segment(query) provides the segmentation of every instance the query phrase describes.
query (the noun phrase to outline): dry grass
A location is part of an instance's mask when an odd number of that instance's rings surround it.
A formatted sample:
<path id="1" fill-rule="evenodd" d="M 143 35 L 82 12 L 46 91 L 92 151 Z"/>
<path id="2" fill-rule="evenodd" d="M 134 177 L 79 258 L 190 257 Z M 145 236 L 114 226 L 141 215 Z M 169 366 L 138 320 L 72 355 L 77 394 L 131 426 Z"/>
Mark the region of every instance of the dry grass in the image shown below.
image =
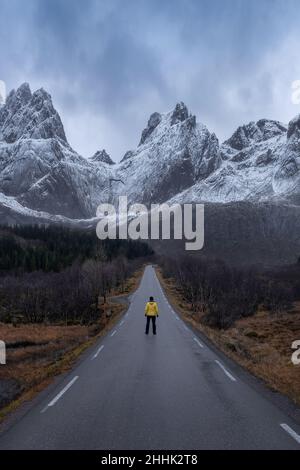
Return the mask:
<path id="1" fill-rule="evenodd" d="M 118 291 L 113 292 L 107 303 L 101 306 L 102 313 L 97 322 L 90 326 L 72 325 L 74 326 L 29 324 L 16 327 L 9 324 L 0 324 L 0 338 L 6 342 L 7 348 L 7 364 L 0 367 L 0 384 L 8 381 L 14 385 L 17 384 L 18 392 L 12 386 L 11 399 L 9 396 L 10 390 L 4 407 L 0 411 L 0 422 L 11 412 L 24 402 L 31 399 L 51 382 L 53 377 L 70 369 L 81 354 L 100 337 L 105 335 L 119 320 L 125 309 L 125 304 L 118 301 L 118 297 L 126 295 L 135 290 L 141 278 L 144 269 L 140 269 L 127 281 L 122 292 Z"/>
<path id="2" fill-rule="evenodd" d="M 293 365 L 291 361 L 292 350 L 291 345 L 294 340 L 300 340 L 300 303 L 295 304 L 292 311 L 274 315 L 262 310 L 253 316 L 239 320 L 230 328 L 226 330 L 219 330 L 208 327 L 202 323 L 202 316 L 193 312 L 190 305 L 184 301 L 171 279 L 164 279 L 159 269 L 157 273 L 163 285 L 170 300 L 184 319 L 197 329 L 203 333 L 225 353 L 252 373 L 263 380 L 271 388 L 289 396 L 295 403 L 300 404 L 300 366 Z"/>

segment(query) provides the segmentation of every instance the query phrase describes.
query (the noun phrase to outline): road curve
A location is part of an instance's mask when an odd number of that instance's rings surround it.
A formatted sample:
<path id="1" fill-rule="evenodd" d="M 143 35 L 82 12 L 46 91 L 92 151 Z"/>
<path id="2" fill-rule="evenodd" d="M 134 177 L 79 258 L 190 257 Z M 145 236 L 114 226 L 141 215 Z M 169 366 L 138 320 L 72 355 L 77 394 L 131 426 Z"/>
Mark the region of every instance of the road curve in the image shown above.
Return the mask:
<path id="1" fill-rule="evenodd" d="M 153 268 L 149 266 L 145 270 L 140 286 L 133 296 L 127 313 L 107 336 L 90 349 L 85 359 L 57 384 L 41 394 L 29 411 L 0 435 L 0 449 L 69 449 L 142 450 L 243 449 L 300 449 L 300 427 L 264 396 L 260 394 L 227 366 L 223 359 L 189 329 L 168 304 Z M 160 312 L 157 335 L 145 335 L 144 305 L 150 294 L 158 301 Z"/>

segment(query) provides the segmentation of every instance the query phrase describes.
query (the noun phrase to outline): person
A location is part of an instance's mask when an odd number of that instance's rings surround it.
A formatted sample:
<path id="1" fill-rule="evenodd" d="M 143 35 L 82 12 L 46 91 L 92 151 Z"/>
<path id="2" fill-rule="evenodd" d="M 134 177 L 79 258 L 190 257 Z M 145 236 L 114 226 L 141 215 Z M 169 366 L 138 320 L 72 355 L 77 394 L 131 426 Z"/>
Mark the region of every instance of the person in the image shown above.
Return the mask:
<path id="1" fill-rule="evenodd" d="M 145 334 L 149 335 L 150 320 L 152 320 L 152 322 L 153 334 L 156 335 L 156 319 L 159 315 L 157 302 L 155 302 L 153 297 L 151 296 L 145 307 L 145 315 L 147 318 L 146 329 Z"/>

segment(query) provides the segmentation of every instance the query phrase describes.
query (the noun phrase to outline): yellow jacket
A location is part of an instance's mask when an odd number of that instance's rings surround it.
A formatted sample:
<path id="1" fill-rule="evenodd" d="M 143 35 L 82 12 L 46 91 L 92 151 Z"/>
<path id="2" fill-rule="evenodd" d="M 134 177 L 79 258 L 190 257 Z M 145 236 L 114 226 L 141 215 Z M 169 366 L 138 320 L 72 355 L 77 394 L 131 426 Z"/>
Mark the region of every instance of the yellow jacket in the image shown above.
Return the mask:
<path id="1" fill-rule="evenodd" d="M 145 315 L 148 316 L 158 316 L 158 306 L 156 302 L 147 302 L 145 309 Z"/>

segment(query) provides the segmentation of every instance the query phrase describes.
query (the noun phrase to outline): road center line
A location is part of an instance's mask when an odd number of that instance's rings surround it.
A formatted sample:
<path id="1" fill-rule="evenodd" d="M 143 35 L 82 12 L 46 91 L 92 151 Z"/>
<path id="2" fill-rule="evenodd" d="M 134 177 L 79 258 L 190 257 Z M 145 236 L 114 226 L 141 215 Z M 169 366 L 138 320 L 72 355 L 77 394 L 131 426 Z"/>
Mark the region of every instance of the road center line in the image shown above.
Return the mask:
<path id="1" fill-rule="evenodd" d="M 295 432 L 291 427 L 284 423 L 283 423 L 279 425 L 299 444 L 300 444 L 300 435 Z"/>
<path id="2" fill-rule="evenodd" d="M 111 335 L 112 338 L 117 332 L 115 329 L 114 331 Z"/>
<path id="3" fill-rule="evenodd" d="M 76 376 L 56 395 L 56 396 L 47 406 L 47 407 L 42 410 L 42 412 L 46 411 L 47 408 L 50 407 L 54 406 L 57 402 L 69 389 L 77 380 L 79 377 L 80 376 Z"/>
<path id="4" fill-rule="evenodd" d="M 223 371 L 231 380 L 235 382 L 236 380 L 236 378 L 228 371 L 227 370 L 223 365 L 222 363 L 217 360 L 215 360 L 215 361 Z"/>
<path id="5" fill-rule="evenodd" d="M 196 343 L 202 348 L 204 347 L 202 343 L 195 337 L 193 338 Z"/>
<path id="6" fill-rule="evenodd" d="M 102 350 L 103 350 L 104 346 L 105 345 L 103 345 L 99 347 L 97 351 L 92 358 L 92 360 L 96 359 Z"/>

